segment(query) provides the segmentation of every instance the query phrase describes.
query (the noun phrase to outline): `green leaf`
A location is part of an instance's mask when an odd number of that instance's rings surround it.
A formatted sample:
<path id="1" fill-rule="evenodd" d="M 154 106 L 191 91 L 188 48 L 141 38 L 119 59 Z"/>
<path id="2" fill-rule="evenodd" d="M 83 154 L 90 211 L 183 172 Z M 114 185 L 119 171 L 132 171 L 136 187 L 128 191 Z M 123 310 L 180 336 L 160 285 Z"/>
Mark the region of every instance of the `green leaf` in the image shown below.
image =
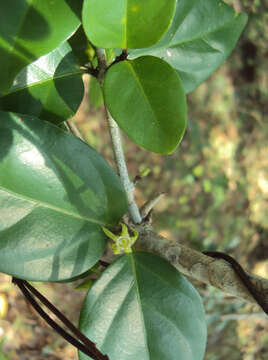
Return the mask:
<path id="1" fill-rule="evenodd" d="M 160 57 L 166 61 L 177 70 L 183 83 L 184 88 L 187 93 L 191 92 L 198 86 L 224 62 L 235 46 L 241 33 L 245 26 L 247 21 L 247 14 L 236 14 L 233 9 L 220 0 L 178 0 L 177 7 L 173 22 L 169 30 L 163 39 L 156 45 L 148 49 L 135 50 L 131 52 L 130 58 L 135 58 L 142 55 L 152 55 Z"/>
<path id="2" fill-rule="evenodd" d="M 0 108 L 3 110 L 33 115 L 45 120 L 53 122 L 57 124 L 71 117 L 77 110 L 83 98 L 84 87 L 82 79 L 82 71 L 79 67 L 68 43 L 65 42 L 50 53 L 40 58 L 22 70 L 15 79 L 12 86 L 8 91 L 5 96 L 0 97 Z"/>
<path id="3" fill-rule="evenodd" d="M 31 116 L 0 112 L 0 271 L 24 279 L 42 281 L 57 281 L 74 278 L 84 273 L 96 263 L 103 253 L 106 243 L 106 238 L 100 226 L 114 226 L 126 211 L 127 207 L 125 194 L 117 175 L 101 156 L 86 144 L 72 135 L 64 132 L 54 125 Z"/>
<path id="4" fill-rule="evenodd" d="M 80 14 L 82 1 L 62 0 L 53 1 L 35 0 L 12 0 L 12 4 L 7 1 L 0 1 L 0 8 L 1 19 L 0 28 L 0 93 L 7 90 L 11 85 L 14 78 L 21 69 L 41 56 L 46 54 L 58 46 L 65 40 L 70 37 L 80 24 Z"/>
<path id="5" fill-rule="evenodd" d="M 94 283 L 85 300 L 80 317 L 80 330 L 96 343 L 97 347 L 112 360 L 203 360 L 206 342 L 206 324 L 204 312 L 200 297 L 191 284 L 174 268 L 168 262 L 157 256 L 149 253 L 136 252 L 122 256 L 112 265 L 108 267 L 98 280 Z M 79 360 L 85 360 L 89 358 L 80 353 Z"/>
<path id="6" fill-rule="evenodd" d="M 166 62 L 158 58 L 150 56 L 146 56 L 130 61 L 125 61 L 117 63 L 109 68 L 106 74 L 104 84 L 104 92 L 105 102 L 109 110 L 117 123 L 134 142 L 148 150 L 158 153 L 167 154 L 173 152 L 183 136 L 186 125 L 186 100 L 183 88 L 179 77 L 174 69 Z"/>
<path id="7" fill-rule="evenodd" d="M 94 280 L 89 278 L 90 279 L 87 279 L 77 286 L 76 285 L 75 290 L 89 290 L 92 286 L 94 282 Z"/>
<path id="8" fill-rule="evenodd" d="M 176 0 L 92 0 L 85 0 L 83 5 L 82 18 L 84 28 L 89 40 L 99 47 L 106 48 L 141 48 L 151 46 L 160 40 L 160 39 L 168 29 L 172 20 L 175 10 Z"/>
<path id="9" fill-rule="evenodd" d="M 103 98 L 102 91 L 100 85 L 98 81 L 95 77 L 90 77 L 89 88 L 89 97 L 90 103 L 95 110 L 96 110 L 101 106 L 103 105 Z"/>
<path id="10" fill-rule="evenodd" d="M 79 64 L 79 65 L 83 66 L 89 62 L 94 54 L 94 50 L 92 46 L 89 42 L 83 29 L 82 24 L 69 40 L 68 38 L 68 43 L 69 43 L 72 49 L 72 51 L 76 58 Z"/>

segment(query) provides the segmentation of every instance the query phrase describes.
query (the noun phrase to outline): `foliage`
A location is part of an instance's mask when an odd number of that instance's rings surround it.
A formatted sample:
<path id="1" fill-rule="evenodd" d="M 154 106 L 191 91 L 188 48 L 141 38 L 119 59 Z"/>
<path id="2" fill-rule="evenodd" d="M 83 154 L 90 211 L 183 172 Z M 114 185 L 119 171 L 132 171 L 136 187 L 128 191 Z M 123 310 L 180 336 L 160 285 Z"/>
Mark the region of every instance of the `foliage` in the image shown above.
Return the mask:
<path id="1" fill-rule="evenodd" d="M 185 94 L 180 80 L 173 68 L 164 61 L 158 58 L 150 56 L 143 56 L 136 59 L 116 64 L 109 69 L 105 77 L 104 86 L 104 95 L 107 107 L 119 125 L 132 140 L 137 144 L 151 151 L 158 153 L 170 153 L 174 151 L 182 137 L 186 126 L 186 103 Z M 116 92 L 117 97 L 113 96 Z"/>
<path id="2" fill-rule="evenodd" d="M 82 86 L 81 75 L 86 71 L 97 78 L 102 89 L 105 105 L 121 128 L 136 144 L 156 153 L 167 154 L 173 152 L 181 140 L 186 126 L 186 93 L 192 91 L 212 73 L 229 55 L 246 23 L 246 15 L 236 13 L 222 1 L 208 0 L 155 1 L 105 1 L 86 0 L 77 2 L 61 1 L 48 5 L 41 1 L 17 0 L 13 11 L 4 3 L 0 5 L 3 21 L 0 30 L 0 64 L 2 69 L 0 83 L 0 214 L 1 271 L 26 280 L 45 281 L 71 281 L 75 278 L 83 277 L 102 256 L 107 242 L 103 226 L 114 230 L 127 210 L 126 195 L 117 174 L 97 152 L 59 127 L 77 110 L 82 98 Z M 89 292 L 82 310 L 80 326 L 111 359 L 175 359 L 180 352 L 182 359 L 203 359 L 206 341 L 205 318 L 199 296 L 190 283 L 168 264 L 156 256 L 135 251 L 125 254 L 105 270 Z M 98 54 L 99 47 L 106 48 L 109 67 L 103 69 Z M 82 23 L 87 39 L 79 27 L 82 6 Z M 195 167 L 194 175 L 199 177 L 203 169 Z M 131 49 L 129 59 L 125 58 L 127 49 Z M 121 48 L 124 52 L 119 56 L 116 48 Z M 91 92 L 100 91 L 96 85 Z M 123 346 L 129 352 L 120 352 Z"/>
<path id="3" fill-rule="evenodd" d="M 134 252 L 120 257 L 114 264 L 110 266 L 96 282 L 87 296 L 81 313 L 80 328 L 95 341 L 99 344 L 101 350 L 105 353 L 110 354 L 111 358 L 123 359 L 128 358 L 139 359 L 176 359 L 179 352 L 181 359 L 202 359 L 204 354 L 206 339 L 206 326 L 203 316 L 203 308 L 199 297 L 192 285 L 183 277 L 166 261 L 154 255 L 140 252 Z M 161 336 L 159 337 L 159 326 L 161 326 Z M 83 354 L 80 359 L 87 359 Z"/>
<path id="4" fill-rule="evenodd" d="M 70 46 L 67 42 L 62 42 L 58 47 L 21 70 L 15 78 L 11 87 L 4 95 L 0 97 L 0 101 L 2 110 L 34 115 L 42 119 L 58 124 L 73 115 L 77 110 L 82 100 L 84 91 L 83 82 L 81 77 L 82 71 L 78 65 Z"/>

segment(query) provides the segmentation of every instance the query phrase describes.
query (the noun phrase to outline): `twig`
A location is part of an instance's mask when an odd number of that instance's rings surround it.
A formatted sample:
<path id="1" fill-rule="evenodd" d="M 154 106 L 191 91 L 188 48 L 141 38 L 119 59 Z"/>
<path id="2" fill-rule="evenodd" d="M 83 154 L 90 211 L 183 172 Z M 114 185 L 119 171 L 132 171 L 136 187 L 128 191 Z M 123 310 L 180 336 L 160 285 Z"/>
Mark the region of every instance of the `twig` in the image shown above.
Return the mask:
<path id="1" fill-rule="evenodd" d="M 134 198 L 134 184 L 130 181 L 126 164 L 123 151 L 121 140 L 119 127 L 112 117 L 109 113 L 107 108 L 105 106 L 106 112 L 106 117 L 112 142 L 112 146 L 116 165 L 120 178 L 124 188 L 127 195 L 129 212 L 131 219 L 134 224 L 139 224 L 142 220 L 139 210 Z M 105 52 L 103 49 L 96 49 L 96 54 L 98 59 L 99 75 L 99 81 L 102 86 L 104 77 L 107 65 L 106 63 Z"/>
<path id="2" fill-rule="evenodd" d="M 108 356 L 103 354 L 97 349 L 95 344 L 91 341 L 62 314 L 61 312 L 40 293 L 26 281 L 15 278 L 12 279 L 12 282 L 18 286 L 26 298 L 33 307 L 46 322 L 67 341 L 85 354 L 96 360 L 109 360 Z M 40 306 L 35 299 L 34 296 L 35 296 L 60 319 L 77 338 L 73 337 L 72 335 L 67 332 L 52 319 Z"/>
<path id="3" fill-rule="evenodd" d="M 166 193 L 161 193 L 159 194 L 158 194 L 151 199 L 150 199 L 142 206 L 140 210 L 142 219 L 145 219 L 148 215 L 150 212 L 162 198 L 165 194 Z"/>

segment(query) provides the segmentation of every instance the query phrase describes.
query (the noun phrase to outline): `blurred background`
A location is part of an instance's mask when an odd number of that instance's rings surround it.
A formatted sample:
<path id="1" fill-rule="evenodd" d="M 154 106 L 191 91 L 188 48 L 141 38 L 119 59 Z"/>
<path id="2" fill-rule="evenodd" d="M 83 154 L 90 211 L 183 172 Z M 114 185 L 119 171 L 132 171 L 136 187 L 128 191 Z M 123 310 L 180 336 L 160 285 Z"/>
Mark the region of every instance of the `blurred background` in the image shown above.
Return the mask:
<path id="1" fill-rule="evenodd" d="M 226 2 L 233 5 L 237 11 L 245 11 L 249 16 L 249 22 L 233 53 L 222 67 L 188 97 L 188 129 L 178 149 L 171 156 L 160 156 L 138 148 L 127 137 L 123 137 L 126 158 L 131 178 L 149 173 L 136 186 L 136 199 L 140 206 L 148 199 L 161 191 L 167 193 L 154 210 L 154 229 L 169 239 L 178 239 L 186 244 L 199 250 L 218 250 L 226 252 L 234 257 L 247 269 L 268 279 L 268 103 L 267 99 L 268 91 L 268 0 L 231 0 Z M 208 344 L 205 360 L 257 360 L 268 359 L 268 321 L 258 306 L 235 299 L 213 288 L 194 282 L 204 301 L 208 325 Z M 60 360 L 77 360 L 76 350 L 55 334 L 34 312 L 25 302 L 18 290 L 10 281 L 10 277 L 0 274 L 0 360 Z M 96 98 L 93 105 L 89 100 L 90 79 L 85 77 L 86 95 L 74 121 L 86 140 L 113 165 L 112 153 L 102 106 L 96 109 Z M 38 288 L 77 325 L 79 312 L 86 290 L 74 290 L 78 282 L 67 284 L 37 284 Z"/>

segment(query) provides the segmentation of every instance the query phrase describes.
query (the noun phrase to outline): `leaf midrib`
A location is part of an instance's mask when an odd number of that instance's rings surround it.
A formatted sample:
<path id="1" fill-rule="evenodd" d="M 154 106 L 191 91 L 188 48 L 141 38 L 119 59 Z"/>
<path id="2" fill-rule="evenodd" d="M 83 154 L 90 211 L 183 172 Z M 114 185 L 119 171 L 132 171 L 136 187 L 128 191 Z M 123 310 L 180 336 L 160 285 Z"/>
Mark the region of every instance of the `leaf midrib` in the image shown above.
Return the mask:
<path id="1" fill-rule="evenodd" d="M 143 313 L 141 298 L 138 282 L 136 271 L 136 268 L 133 254 L 131 254 L 127 257 L 130 258 L 130 264 L 133 275 L 133 278 L 135 287 L 135 291 L 137 296 L 137 300 L 140 310 L 141 317 L 143 326 L 142 329 L 146 347 L 147 352 L 148 356 L 148 360 L 150 359 L 150 355 L 148 343 L 147 338 L 146 330 L 145 321 Z"/>
<path id="2" fill-rule="evenodd" d="M 125 0 L 125 7 L 124 11 L 125 15 L 125 23 L 123 27 L 123 47 L 127 48 L 127 25 L 128 21 L 127 23 L 128 7 L 128 0 Z"/>
<path id="3" fill-rule="evenodd" d="M 86 221 L 90 223 L 94 223 L 102 226 L 105 225 L 112 225 L 94 219 L 85 217 L 79 214 L 76 214 L 67 210 L 59 208 L 50 204 L 39 201 L 36 200 L 21 194 L 16 193 L 10 190 L 5 188 L 4 186 L 0 185 L 0 189 L 18 199 L 31 202 L 39 206 L 53 210 L 59 213 L 63 214 L 82 220 Z"/>
<path id="4" fill-rule="evenodd" d="M 129 61 L 126 61 L 126 63 L 128 66 L 128 67 L 133 75 L 135 80 L 138 85 L 139 89 L 140 88 L 143 95 L 143 98 L 145 98 L 145 100 L 155 121 L 155 122 L 158 126 L 158 119 L 154 111 L 153 112 L 153 108 L 146 93 L 138 76 L 132 64 L 131 65 Z M 133 61 L 135 61 L 134 59 Z"/>

